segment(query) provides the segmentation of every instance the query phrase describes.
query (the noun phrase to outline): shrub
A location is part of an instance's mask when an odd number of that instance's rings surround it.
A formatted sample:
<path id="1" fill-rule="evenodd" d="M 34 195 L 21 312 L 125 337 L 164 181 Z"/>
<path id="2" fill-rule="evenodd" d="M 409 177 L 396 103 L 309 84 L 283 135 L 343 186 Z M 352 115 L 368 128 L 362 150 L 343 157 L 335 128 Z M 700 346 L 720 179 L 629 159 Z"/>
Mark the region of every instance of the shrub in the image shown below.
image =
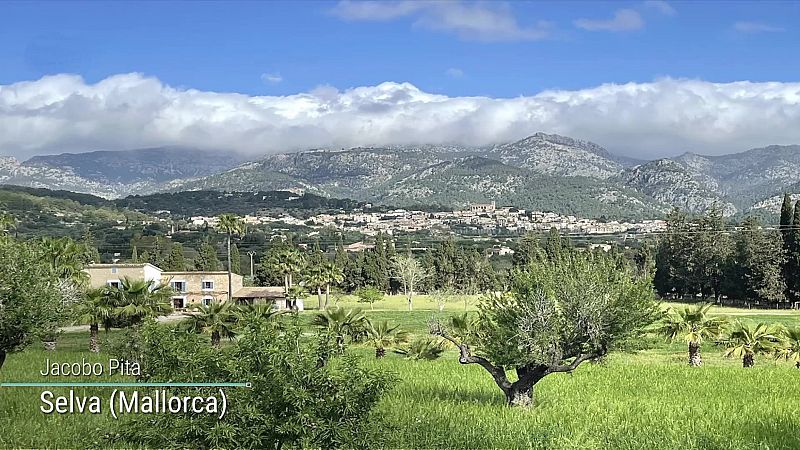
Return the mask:
<path id="1" fill-rule="evenodd" d="M 372 409 L 392 382 L 392 376 L 362 366 L 352 357 L 334 358 L 336 345 L 327 333 L 316 337 L 316 342 L 303 337 L 297 321 L 293 320 L 279 332 L 273 321 L 249 322 L 232 346 L 221 350 L 204 345 L 196 336 L 172 331 L 161 325 L 149 324 L 142 330 L 138 348 L 143 370 L 143 379 L 150 381 L 173 380 L 234 381 L 252 383 L 252 388 L 236 388 L 228 391 L 228 412 L 221 421 L 212 415 L 159 415 L 137 416 L 122 421 L 116 438 L 128 443 L 163 448 L 280 448 L 285 446 L 307 448 L 364 448 L 379 441 L 380 435 L 374 431 L 382 420 Z"/>

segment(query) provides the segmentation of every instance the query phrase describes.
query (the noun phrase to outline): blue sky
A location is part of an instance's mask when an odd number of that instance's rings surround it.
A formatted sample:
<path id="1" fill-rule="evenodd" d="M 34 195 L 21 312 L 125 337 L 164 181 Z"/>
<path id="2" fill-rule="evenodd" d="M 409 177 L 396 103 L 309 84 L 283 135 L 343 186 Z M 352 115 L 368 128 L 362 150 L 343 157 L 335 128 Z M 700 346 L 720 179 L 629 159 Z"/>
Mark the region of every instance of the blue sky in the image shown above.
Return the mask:
<path id="1" fill-rule="evenodd" d="M 680 1 L 595 2 L 407 1 L 361 2 L 346 0 L 335 2 L 18 2 L 0 2 L 0 153 L 25 158 L 35 154 L 176 145 L 252 154 L 365 145 L 418 144 L 492 145 L 522 138 L 540 131 L 593 141 L 615 153 L 647 159 L 684 153 L 725 154 L 773 144 L 800 144 L 800 1 L 770 2 Z"/>
<path id="2" fill-rule="evenodd" d="M 319 85 L 331 85 L 340 89 L 377 84 L 386 81 L 407 81 L 426 91 L 456 96 L 471 95 L 506 97 L 534 94 L 547 88 L 578 89 L 611 82 L 647 82 L 665 76 L 713 81 L 794 81 L 800 71 L 800 58 L 794 57 L 800 39 L 800 2 L 670 2 L 666 8 L 644 2 L 564 2 L 465 4 L 470 7 L 512 17 L 520 28 L 544 29 L 545 37 L 511 36 L 498 40 L 464 25 L 436 25 L 449 19 L 445 13 L 430 13 L 423 9 L 382 19 L 349 15 L 341 11 L 353 5 L 330 2 L 174 2 L 100 2 L 0 3 L 0 84 L 37 79 L 46 74 L 77 73 L 92 83 L 117 73 L 140 72 L 157 78 L 170 85 L 222 92 L 239 92 L 254 95 L 280 95 L 307 91 Z M 575 25 L 582 19 L 594 21 L 610 20 L 619 10 L 630 10 L 642 21 L 622 29 L 586 30 Z"/>

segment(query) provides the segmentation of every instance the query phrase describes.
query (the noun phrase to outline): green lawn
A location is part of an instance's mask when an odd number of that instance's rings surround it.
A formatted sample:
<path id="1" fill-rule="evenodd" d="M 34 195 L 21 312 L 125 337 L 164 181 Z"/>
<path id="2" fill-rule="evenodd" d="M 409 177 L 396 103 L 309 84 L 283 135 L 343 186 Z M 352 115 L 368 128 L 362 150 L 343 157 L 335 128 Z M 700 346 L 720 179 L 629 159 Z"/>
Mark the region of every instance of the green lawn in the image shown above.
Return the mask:
<path id="1" fill-rule="evenodd" d="M 480 366 L 460 366 L 452 349 L 433 363 L 409 361 L 392 354 L 381 360 L 376 360 L 371 349 L 356 346 L 349 350 L 362 356 L 366 364 L 379 366 L 398 374 L 398 383 L 378 404 L 387 421 L 384 434 L 389 448 L 675 449 L 800 449 L 800 406 L 800 372 L 787 363 L 758 358 L 754 369 L 742 369 L 739 361 L 721 358 L 721 349 L 709 344 L 703 345 L 704 368 L 687 367 L 684 343 L 668 344 L 658 342 L 655 348 L 635 353 L 614 353 L 601 364 L 584 364 L 572 374 L 555 374 L 536 385 L 536 407 L 526 410 L 506 408 L 502 394 Z M 102 436 L 111 430 L 112 420 L 106 415 L 44 415 L 39 410 L 39 389 L 1 389 L 0 394 L 0 448 L 41 447 L 105 447 Z M 38 373 L 45 359 L 107 361 L 107 356 L 86 353 L 88 333 L 69 333 L 62 336 L 57 353 L 47 352 L 37 345 L 20 354 L 12 354 L 0 372 L 2 381 L 39 381 Z M 419 300 L 420 309 L 410 312 L 387 308 L 366 314 L 373 319 L 387 319 L 417 334 L 426 333 L 426 322 L 436 311 L 434 305 Z M 800 313 L 793 311 L 753 311 L 722 308 L 714 312 L 743 318 L 800 324 Z M 303 321 L 310 321 L 313 311 L 302 314 Z"/>

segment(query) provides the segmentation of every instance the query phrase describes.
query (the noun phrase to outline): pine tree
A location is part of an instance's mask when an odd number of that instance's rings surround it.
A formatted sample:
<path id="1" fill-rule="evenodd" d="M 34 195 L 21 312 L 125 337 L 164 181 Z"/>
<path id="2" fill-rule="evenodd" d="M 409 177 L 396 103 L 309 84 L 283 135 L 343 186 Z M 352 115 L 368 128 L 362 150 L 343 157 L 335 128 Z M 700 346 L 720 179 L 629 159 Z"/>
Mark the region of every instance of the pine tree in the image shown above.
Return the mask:
<path id="1" fill-rule="evenodd" d="M 137 262 L 142 263 L 149 263 L 151 258 L 149 251 L 145 250 L 137 259 Z"/>
<path id="2" fill-rule="evenodd" d="M 545 243 L 545 252 L 549 260 L 554 260 L 559 259 L 562 253 L 563 247 L 562 239 L 557 229 L 553 227 L 549 231 Z"/>
<path id="3" fill-rule="evenodd" d="M 694 270 L 693 260 L 695 251 L 691 230 L 691 226 L 685 213 L 676 208 L 667 215 L 667 231 L 659 243 L 656 258 L 656 272 L 654 280 L 655 289 L 663 296 L 674 296 L 680 298 L 687 293 L 696 293 L 691 276 Z"/>
<path id="4" fill-rule="evenodd" d="M 785 301 L 785 285 L 781 272 L 783 257 L 781 241 L 779 234 L 761 229 L 759 222 L 752 218 L 747 218 L 744 223 L 744 230 L 737 234 L 732 273 L 733 279 L 731 293 L 738 298 L 774 303 Z"/>
<path id="5" fill-rule="evenodd" d="M 220 262 L 217 256 L 216 250 L 212 244 L 207 240 L 205 240 L 198 249 L 198 255 L 194 261 L 195 269 L 199 271 L 219 271 L 221 266 Z"/>
<path id="6" fill-rule="evenodd" d="M 84 257 L 85 263 L 101 263 L 101 257 L 98 249 L 94 244 L 94 240 L 91 231 L 87 230 L 83 237 L 82 245 L 85 253 Z"/>
<path id="7" fill-rule="evenodd" d="M 526 266 L 532 262 L 540 259 L 542 250 L 539 241 L 539 237 L 537 233 L 533 232 L 529 232 L 522 237 L 512 257 L 512 264 L 516 267 L 522 267 Z"/>
<path id="8" fill-rule="evenodd" d="M 184 255 L 182 243 L 177 242 L 173 244 L 169 254 L 165 262 L 164 267 L 165 271 L 182 271 L 186 270 L 186 260 Z"/>
<path id="9" fill-rule="evenodd" d="M 241 257 L 238 248 L 235 244 L 232 244 L 231 249 L 231 268 L 232 272 L 237 274 L 241 274 Z"/>
<path id="10" fill-rule="evenodd" d="M 700 232 L 696 234 L 694 248 L 697 264 L 696 277 L 703 299 L 712 294 L 717 302 L 721 299 L 724 271 L 727 262 L 733 250 L 731 239 L 724 231 L 725 225 L 721 210 L 715 204 L 704 216 L 700 221 Z"/>
<path id="11" fill-rule="evenodd" d="M 161 240 L 160 236 L 156 236 L 154 246 L 153 252 L 151 255 L 152 262 L 151 260 L 150 262 L 158 267 L 163 267 L 167 259 L 164 256 L 164 249 Z"/>

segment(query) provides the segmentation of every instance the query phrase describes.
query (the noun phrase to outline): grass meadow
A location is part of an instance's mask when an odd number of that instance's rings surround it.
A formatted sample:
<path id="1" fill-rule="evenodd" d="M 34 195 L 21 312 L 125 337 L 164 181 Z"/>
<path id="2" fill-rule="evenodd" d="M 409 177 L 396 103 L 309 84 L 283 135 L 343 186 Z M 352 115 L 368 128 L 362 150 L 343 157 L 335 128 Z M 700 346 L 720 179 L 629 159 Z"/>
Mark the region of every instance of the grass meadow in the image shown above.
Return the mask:
<path id="1" fill-rule="evenodd" d="M 394 388 L 381 400 L 377 409 L 386 417 L 383 428 L 386 448 L 513 449 L 800 449 L 800 371 L 787 362 L 776 362 L 763 357 L 756 359 L 756 368 L 741 369 L 741 362 L 722 358 L 722 349 L 709 344 L 703 346 L 704 368 L 688 368 L 684 343 L 667 344 L 660 341 L 647 350 L 632 353 L 613 353 L 601 363 L 585 363 L 571 374 L 552 374 L 536 386 L 534 407 L 529 409 L 506 408 L 503 396 L 486 372 L 477 365 L 463 366 L 458 363 L 456 352 L 450 349 L 438 361 L 411 361 L 389 353 L 387 357 L 377 361 L 372 349 L 353 345 L 349 351 L 360 354 L 366 364 L 394 372 L 399 379 Z M 101 436 L 112 430 L 112 419 L 107 415 L 45 415 L 38 410 L 40 388 L 0 388 L 0 448 L 81 448 L 106 446 Z M 87 352 L 88 332 L 64 333 L 55 352 L 46 352 L 38 344 L 19 354 L 11 354 L 0 374 L 2 381 L 41 381 L 38 373 L 47 357 L 61 361 L 107 361 L 108 357 Z M 375 304 L 375 311 L 369 311 L 369 306 L 342 299 L 339 304 L 345 307 L 366 306 L 368 317 L 400 324 L 415 334 L 426 333 L 426 320 L 438 311 L 425 297 L 415 300 L 415 312 L 404 311 L 406 306 L 402 297 Z M 719 307 L 715 312 L 749 320 L 800 324 L 800 313 L 793 311 L 739 310 Z M 445 314 L 464 311 L 452 304 L 445 307 Z M 115 332 L 101 333 L 101 339 L 114 339 Z M 314 312 L 303 313 L 304 320 L 309 320 Z M 86 391 L 107 395 L 103 390 Z"/>

